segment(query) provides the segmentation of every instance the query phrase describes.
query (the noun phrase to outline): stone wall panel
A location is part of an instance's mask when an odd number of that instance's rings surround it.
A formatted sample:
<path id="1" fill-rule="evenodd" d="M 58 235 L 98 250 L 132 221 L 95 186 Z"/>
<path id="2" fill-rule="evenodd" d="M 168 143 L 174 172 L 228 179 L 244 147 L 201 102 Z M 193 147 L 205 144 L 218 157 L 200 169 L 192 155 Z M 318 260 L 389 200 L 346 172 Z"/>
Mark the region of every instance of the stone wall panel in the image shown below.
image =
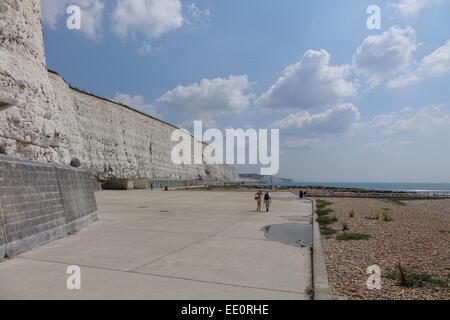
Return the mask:
<path id="1" fill-rule="evenodd" d="M 80 229 L 96 219 L 96 213 L 97 209 L 90 175 L 87 171 L 61 166 L 3 157 L 0 157 L 0 177 L 2 184 L 0 195 L 1 212 L 0 229 L 0 258 L 5 255 L 12 256 L 47 242 L 64 236 L 69 233 Z"/>

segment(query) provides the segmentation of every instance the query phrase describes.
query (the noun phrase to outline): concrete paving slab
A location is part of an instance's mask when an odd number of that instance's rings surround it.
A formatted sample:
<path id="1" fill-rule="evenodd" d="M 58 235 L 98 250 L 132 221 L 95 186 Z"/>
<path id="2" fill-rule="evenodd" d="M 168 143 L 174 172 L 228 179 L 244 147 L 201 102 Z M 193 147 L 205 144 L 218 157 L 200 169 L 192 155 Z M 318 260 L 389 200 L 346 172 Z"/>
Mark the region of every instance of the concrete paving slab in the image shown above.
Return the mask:
<path id="1" fill-rule="evenodd" d="M 216 300 L 220 299 L 227 300 L 247 300 L 252 299 L 271 300 L 275 299 L 292 300 L 304 300 L 308 298 L 306 295 L 226 285 L 182 279 L 162 277 L 127 272 L 86 267 L 81 267 L 81 290 L 68 290 L 66 286 L 67 276 L 66 272 L 68 265 L 57 263 L 42 262 L 18 258 L 0 264 L 0 299 L 52 299 L 61 300 L 98 299 L 151 300 L 195 299 Z"/>
<path id="2" fill-rule="evenodd" d="M 276 223 L 307 223 L 312 210 L 311 203 L 298 200 L 287 193 L 272 194 L 273 200 L 271 214 L 254 212 L 253 192 L 231 192 L 177 191 L 169 192 L 136 190 L 132 191 L 103 191 L 96 194 L 99 211 L 99 221 L 76 234 L 53 242 L 0 264 L 0 298 L 9 299 L 19 298 L 32 299 L 237 299 L 305 299 L 307 290 L 311 283 L 311 261 L 309 249 L 266 240 L 260 230 L 263 226 Z M 65 289 L 66 269 L 67 265 L 79 265 L 83 271 L 83 288 L 79 293 Z"/>
<path id="3" fill-rule="evenodd" d="M 38 249 L 26 253 L 20 256 L 27 258 L 52 261 L 71 264 L 84 265 L 122 270 L 131 270 L 149 262 L 169 254 L 208 236 L 204 234 L 169 233 L 159 232 L 153 232 L 143 229 L 133 228 L 135 229 L 123 228 L 118 226 L 104 225 L 100 223 L 97 226 L 93 225 L 88 230 L 84 230 L 75 236 L 70 236 L 60 240 L 46 244 Z"/>
<path id="4" fill-rule="evenodd" d="M 300 248 L 269 241 L 212 237 L 171 255 L 136 270 L 138 272 L 147 273 L 155 275 L 173 276 L 198 280 L 209 281 L 277 290 L 304 293 L 311 282 L 310 250 L 306 248 Z"/>
<path id="5" fill-rule="evenodd" d="M 121 226 L 134 227 L 138 227 L 150 231 L 190 233 L 216 233 L 242 220 L 245 216 L 238 216 L 230 214 L 225 216 L 213 215 L 204 215 L 192 213 L 174 214 L 159 215 L 149 218 L 138 218 L 132 221 L 125 221 L 120 223 Z"/>

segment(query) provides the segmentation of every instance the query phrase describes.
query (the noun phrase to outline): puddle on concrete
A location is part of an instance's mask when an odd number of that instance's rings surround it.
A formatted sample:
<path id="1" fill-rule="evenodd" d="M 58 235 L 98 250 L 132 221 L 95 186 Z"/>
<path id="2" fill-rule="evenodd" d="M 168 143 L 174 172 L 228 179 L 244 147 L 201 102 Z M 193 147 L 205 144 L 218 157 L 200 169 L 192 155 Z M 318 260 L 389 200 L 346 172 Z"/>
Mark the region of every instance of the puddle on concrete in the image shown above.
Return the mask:
<path id="1" fill-rule="evenodd" d="M 312 248 L 312 231 L 313 229 L 311 224 L 306 224 L 288 223 L 286 224 L 276 224 L 267 226 L 262 228 L 261 230 L 264 234 L 267 240 L 270 240 L 297 247 L 305 247 Z"/>

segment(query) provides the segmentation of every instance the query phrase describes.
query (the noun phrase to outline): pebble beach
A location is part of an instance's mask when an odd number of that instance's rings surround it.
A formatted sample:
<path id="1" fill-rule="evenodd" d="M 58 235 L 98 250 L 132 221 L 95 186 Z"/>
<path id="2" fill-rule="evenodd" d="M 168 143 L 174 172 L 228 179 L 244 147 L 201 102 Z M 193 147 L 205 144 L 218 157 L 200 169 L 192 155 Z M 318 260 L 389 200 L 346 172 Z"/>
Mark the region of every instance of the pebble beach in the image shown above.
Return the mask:
<path id="1" fill-rule="evenodd" d="M 322 235 L 325 256 L 330 286 L 334 295 L 344 296 L 351 300 L 365 300 L 369 299 L 382 300 L 400 299 L 405 300 L 450 300 L 450 291 L 448 284 L 450 269 L 450 200 L 416 200 L 400 202 L 372 199 L 328 198 L 325 200 L 333 203 L 328 207 L 336 211 L 328 215 L 339 220 L 328 226 L 337 231 L 335 235 Z M 407 287 L 400 285 L 399 280 L 393 274 L 399 270 L 399 265 L 410 274 L 428 275 L 434 278 L 433 283 L 427 283 L 419 287 Z M 366 283 L 369 276 L 367 268 L 373 265 L 378 265 L 381 269 L 381 289 L 368 289 Z M 343 233 L 344 223 L 348 229 L 346 233 L 358 233 L 370 235 L 370 239 L 364 240 L 337 240 L 336 236 Z"/>

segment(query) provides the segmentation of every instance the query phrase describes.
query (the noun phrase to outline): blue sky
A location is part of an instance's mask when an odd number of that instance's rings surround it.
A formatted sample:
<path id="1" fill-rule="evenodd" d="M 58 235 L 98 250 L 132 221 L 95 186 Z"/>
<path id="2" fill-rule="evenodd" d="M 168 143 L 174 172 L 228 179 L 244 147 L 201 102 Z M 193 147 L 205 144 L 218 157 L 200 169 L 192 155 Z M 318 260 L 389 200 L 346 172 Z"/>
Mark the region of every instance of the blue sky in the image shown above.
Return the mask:
<path id="1" fill-rule="evenodd" d="M 280 176 L 292 178 L 299 181 L 337 182 L 450 182 L 449 149 L 450 123 L 450 0 L 341 1 L 257 0 L 113 0 L 42 0 L 47 64 L 75 86 L 130 105 L 174 124 L 188 127 L 192 120 L 202 120 L 209 126 L 220 128 L 280 128 L 281 140 Z M 67 30 L 65 7 L 75 3 L 82 8 L 82 30 Z M 365 24 L 369 16 L 366 11 L 371 4 L 381 8 L 381 29 L 369 30 Z M 239 167 L 240 172 L 253 171 L 251 167 Z"/>

